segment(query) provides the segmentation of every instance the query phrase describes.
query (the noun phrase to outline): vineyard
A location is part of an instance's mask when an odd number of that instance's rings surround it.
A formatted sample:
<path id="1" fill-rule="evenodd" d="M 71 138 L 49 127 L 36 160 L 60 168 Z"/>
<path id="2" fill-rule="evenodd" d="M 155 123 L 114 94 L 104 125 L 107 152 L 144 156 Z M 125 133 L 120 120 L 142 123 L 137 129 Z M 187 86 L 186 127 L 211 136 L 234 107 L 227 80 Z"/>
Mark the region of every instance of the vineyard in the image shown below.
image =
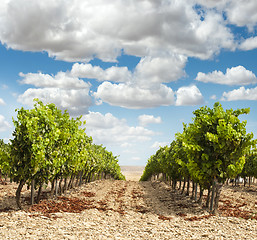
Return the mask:
<path id="1" fill-rule="evenodd" d="M 256 213 L 257 205 L 256 199 L 257 187 L 253 184 L 249 187 L 225 185 L 220 197 L 219 215 L 212 215 L 207 210 L 184 194 L 173 190 L 171 186 L 160 181 L 130 181 L 128 175 L 124 172 L 128 181 L 107 179 L 94 181 L 69 190 L 62 196 L 58 196 L 50 199 L 44 194 L 38 204 L 29 205 L 31 191 L 24 188 L 22 192 L 22 202 L 24 207 L 22 211 L 17 210 L 14 195 L 17 185 L 13 183 L 0 184 L 0 239 L 100 239 L 170 239 L 257 239 L 257 225 L 256 220 L 250 218 Z M 43 189 L 43 193 L 47 194 L 49 189 Z"/>
<path id="2" fill-rule="evenodd" d="M 17 119 L 13 121 L 15 129 L 13 133 L 13 138 L 9 144 L 5 144 L 1 139 L 0 144 L 0 170 L 2 175 L 14 182 L 18 184 L 16 195 L 17 207 L 22 208 L 20 200 L 21 196 L 21 192 L 25 184 L 31 187 L 31 204 L 34 203 L 35 190 L 38 190 L 36 201 L 39 201 L 43 186 L 51 183 L 51 195 L 57 195 L 65 192 L 74 186 L 80 185 L 84 182 L 89 182 L 95 179 L 105 178 L 124 179 L 119 167 L 117 157 L 113 156 L 112 152 L 107 151 L 102 145 L 94 145 L 92 138 L 86 135 L 86 129 L 81 128 L 82 123 L 79 118 L 74 119 L 70 117 L 67 111 L 63 113 L 53 104 L 44 105 L 41 101 L 35 100 L 36 102 L 33 109 L 29 110 L 21 109 L 17 110 Z"/>
<path id="3" fill-rule="evenodd" d="M 193 112 L 195 116 L 192 123 L 185 125 L 183 133 L 178 133 L 169 146 L 162 147 L 150 157 L 145 168 L 131 167 L 129 171 L 119 166 L 117 157 L 100 145 L 93 144 L 93 139 L 87 135 L 80 118 L 74 119 L 51 104 L 45 105 L 37 99 L 32 110 L 17 109 L 17 118 L 13 120 L 15 129 L 13 133 L 13 139 L 7 144 L 0 140 L 0 168 L 1 172 L 0 187 L 0 238 L 17 239 L 217 239 L 242 239 L 252 239 L 257 238 L 256 226 L 257 214 L 256 188 L 257 169 L 257 155 L 256 142 L 253 138 L 253 134 L 246 131 L 246 122 L 239 119 L 239 115 L 249 113 L 249 109 L 225 110 L 217 102 L 212 109 L 203 107 Z M 239 184 L 239 178 L 245 182 Z"/>
<path id="4" fill-rule="evenodd" d="M 191 193 L 191 198 L 201 204 L 204 190 L 208 191 L 205 205 L 213 214 L 217 213 L 219 200 L 223 184 L 232 179 L 242 177 L 246 183 L 247 178 L 250 184 L 252 177 L 257 177 L 257 157 L 256 140 L 253 140 L 253 133 L 246 133 L 246 121 L 240 121 L 239 116 L 242 114 L 248 114 L 250 109 L 224 110 L 220 103 L 215 103 L 213 109 L 205 107 L 203 107 L 193 112 L 194 116 L 193 123 L 184 126 L 182 133 L 177 133 L 174 141 L 168 146 L 160 148 L 154 155 L 150 157 L 141 178 L 142 181 L 149 180 L 161 175 L 164 182 L 172 182 L 173 189 L 176 189 L 177 182 L 179 182 L 179 189 L 183 195 L 186 190 L 186 195 L 189 195 L 189 187 L 191 181 L 193 186 Z M 199 185 L 199 199 L 196 198 Z"/>

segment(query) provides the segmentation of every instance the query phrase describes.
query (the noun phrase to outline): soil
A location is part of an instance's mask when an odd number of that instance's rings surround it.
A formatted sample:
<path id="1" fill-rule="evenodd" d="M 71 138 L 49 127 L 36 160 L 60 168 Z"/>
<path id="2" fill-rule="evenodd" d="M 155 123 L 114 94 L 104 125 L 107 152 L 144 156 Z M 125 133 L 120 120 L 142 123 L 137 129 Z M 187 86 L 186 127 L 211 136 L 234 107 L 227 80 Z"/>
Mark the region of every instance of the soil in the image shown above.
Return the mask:
<path id="1" fill-rule="evenodd" d="M 17 185 L 13 183 L 0 182 L 0 239 L 257 239 L 257 189 L 256 185 L 249 187 L 241 187 L 223 186 L 219 210 L 219 214 L 215 216 L 211 215 L 204 207 L 191 200 L 189 196 L 181 195 L 179 191 L 172 191 L 169 185 L 159 181 L 147 182 L 134 181 L 140 179 L 141 171 L 123 171 L 128 181 L 100 180 L 86 184 L 71 190 L 64 195 L 47 200 L 49 189 L 44 190 L 43 198 L 39 204 L 29 205 L 30 193 L 25 186 L 22 192 L 22 202 L 23 210 L 18 210 L 15 203 L 15 193 Z"/>

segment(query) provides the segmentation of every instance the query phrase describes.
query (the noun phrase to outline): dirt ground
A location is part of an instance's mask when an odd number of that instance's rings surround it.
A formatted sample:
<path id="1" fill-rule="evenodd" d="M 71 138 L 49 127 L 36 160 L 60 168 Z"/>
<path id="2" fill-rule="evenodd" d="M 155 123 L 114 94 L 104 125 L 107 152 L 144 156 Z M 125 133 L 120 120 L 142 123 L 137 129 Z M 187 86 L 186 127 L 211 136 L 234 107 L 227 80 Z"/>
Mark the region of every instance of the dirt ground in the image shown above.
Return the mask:
<path id="1" fill-rule="evenodd" d="M 50 199 L 42 199 L 40 203 L 32 206 L 29 205 L 29 192 L 24 188 L 22 195 L 22 204 L 25 210 L 17 210 L 14 197 L 17 184 L 0 182 L 0 239 L 257 239 L 257 186 L 241 187 L 224 186 L 220 203 L 219 215 L 212 216 L 201 206 L 189 197 L 173 191 L 167 184 L 158 181 L 150 182 L 137 182 L 143 170 L 123 169 L 123 172 L 128 181 L 101 180 L 89 183 L 70 191 L 65 195 Z"/>

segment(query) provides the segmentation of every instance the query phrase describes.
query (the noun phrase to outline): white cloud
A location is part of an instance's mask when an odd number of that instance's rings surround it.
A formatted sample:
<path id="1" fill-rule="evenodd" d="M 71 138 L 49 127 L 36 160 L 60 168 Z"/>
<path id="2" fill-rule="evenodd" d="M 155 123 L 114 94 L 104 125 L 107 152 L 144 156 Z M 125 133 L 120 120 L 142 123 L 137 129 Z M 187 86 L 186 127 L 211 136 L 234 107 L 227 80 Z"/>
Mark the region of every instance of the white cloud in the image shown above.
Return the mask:
<path id="1" fill-rule="evenodd" d="M 113 84 L 109 82 L 103 82 L 98 88 L 97 92 L 93 93 L 96 99 L 100 99 L 105 102 L 111 105 L 118 106 L 126 108 L 134 109 L 151 108 L 159 106 L 169 106 L 174 104 L 178 106 L 185 105 L 198 105 L 204 103 L 204 99 L 199 89 L 195 85 L 187 87 L 181 87 L 176 91 L 176 95 L 177 99 L 175 104 L 175 98 L 173 90 L 165 85 L 161 84 L 159 86 L 157 85 L 151 89 L 147 89 L 141 88 L 137 86 L 128 84 Z"/>
<path id="2" fill-rule="evenodd" d="M 246 0 L 248 1 L 242 0 L 239 0 L 235 1 L 230 1 L 229 5 L 227 5 L 226 10 L 228 19 L 231 23 L 241 27 L 246 26 L 247 26 L 250 31 L 254 31 L 253 30 L 257 23 L 257 10 L 256 12 L 257 6 L 257 1 L 255 0 Z"/>
<path id="3" fill-rule="evenodd" d="M 5 105 L 6 104 L 4 100 L 1 98 L 0 99 L 0 106 L 3 105 Z"/>
<path id="4" fill-rule="evenodd" d="M 53 88 L 62 90 L 63 92 L 70 89 L 77 90 L 85 89 L 86 91 L 90 88 L 90 84 L 78 78 L 95 79 L 99 81 L 105 81 L 120 82 L 125 84 L 113 84 L 109 82 L 103 82 L 98 88 L 97 92 L 93 94 L 96 98 L 96 104 L 100 105 L 103 101 L 110 104 L 127 108 L 148 108 L 162 106 L 166 106 L 174 104 L 174 95 L 173 90 L 160 83 L 174 81 L 185 75 L 184 69 L 187 58 L 183 56 L 174 54 L 172 57 L 162 57 L 154 58 L 148 57 L 142 58 L 133 72 L 129 71 L 127 67 L 119 67 L 113 66 L 104 70 L 98 66 L 93 66 L 90 64 L 83 64 L 75 63 L 72 67 L 71 71 L 63 72 L 58 72 L 55 76 L 41 73 L 19 73 L 22 78 L 19 82 L 22 84 L 30 84 L 45 90 L 40 90 L 41 96 L 43 99 L 47 99 L 58 102 L 56 98 L 49 92 L 50 96 L 46 96 L 49 89 Z M 39 93 L 39 90 L 33 90 L 34 94 L 30 88 L 28 95 L 28 89 L 26 94 L 21 98 L 18 99 L 25 103 L 32 102 L 32 99 L 26 100 L 23 98 L 34 96 L 36 92 Z M 87 108 L 91 102 L 88 101 Z M 75 111 L 79 113 L 79 108 Z M 63 104 L 59 106 L 63 108 Z M 85 109 L 81 109 L 81 111 L 85 111 Z M 51 90 L 52 92 L 57 90 Z"/>
<path id="5" fill-rule="evenodd" d="M 222 100 L 228 101 L 245 100 L 257 100 L 257 87 L 249 89 L 245 89 L 244 87 L 240 87 L 239 89 L 236 89 L 229 92 L 224 92 L 223 95 Z"/>
<path id="6" fill-rule="evenodd" d="M 225 48 L 234 50 L 236 46 L 234 42 L 234 37 L 230 30 L 225 26 L 224 20 L 221 14 L 216 13 L 216 11 L 207 11 L 206 15 L 204 17 L 204 22 L 203 20 L 197 29 L 196 32 L 198 38 L 201 39 L 202 43 L 206 49 L 203 49 L 204 52 L 206 51 L 209 53 L 207 57 L 210 57 L 214 54 L 220 53 L 219 52 L 221 48 Z M 207 58 L 206 54 L 204 53 L 203 52 L 203 56 L 199 55 L 198 57 L 203 58 Z M 197 47 L 201 48 L 201 44 Z M 212 36 L 212 38 L 209 37 Z M 199 51 L 200 53 L 200 48 Z"/>
<path id="7" fill-rule="evenodd" d="M 81 89 L 74 89 L 68 90 L 70 89 L 50 88 L 41 88 L 37 89 L 29 88 L 22 94 L 18 96 L 18 102 L 31 106 L 33 105 L 33 101 L 34 97 L 39 99 L 45 103 L 54 103 L 60 108 L 64 110 L 67 109 L 70 114 L 73 115 L 77 115 L 84 114 L 88 111 L 88 107 L 92 104 L 91 102 L 91 98 L 89 95 L 89 88 Z"/>
<path id="8" fill-rule="evenodd" d="M 199 89 L 194 85 L 191 86 L 179 88 L 176 93 L 177 98 L 176 103 L 177 106 L 181 106 L 190 105 L 190 106 L 202 104 L 204 103 L 204 99 Z"/>
<path id="9" fill-rule="evenodd" d="M 152 115 L 147 115 L 143 114 L 145 115 L 140 115 L 138 118 L 140 127 L 141 126 L 145 126 L 149 124 L 160 124 L 162 122 L 161 117 L 155 117 Z"/>
<path id="10" fill-rule="evenodd" d="M 64 72 L 59 72 L 54 76 L 50 76 L 49 74 L 37 73 L 30 73 L 26 74 L 22 73 L 19 74 L 23 79 L 19 81 L 22 84 L 30 84 L 36 86 L 34 87 L 52 88 L 73 89 L 89 88 L 89 84 L 75 77 L 69 76 L 69 74 Z"/>
<path id="11" fill-rule="evenodd" d="M 11 143 L 10 140 L 11 138 L 12 140 L 13 136 L 8 137 L 10 138 L 3 138 L 4 143 L 9 144 L 7 143 Z"/>
<path id="12" fill-rule="evenodd" d="M 90 126 L 91 128 L 108 129 L 113 128 L 117 126 L 124 126 L 125 123 L 126 125 L 126 120 L 124 119 L 119 119 L 115 117 L 110 113 L 107 113 L 104 115 L 98 112 L 90 112 L 89 110 L 89 114 L 86 115 L 82 118 L 86 120 L 86 125 Z"/>
<path id="13" fill-rule="evenodd" d="M 99 144 L 110 145 L 128 146 L 128 144 L 149 141 L 155 134 L 154 132 L 143 127 L 139 126 L 134 127 L 127 124 L 126 120 L 117 118 L 110 113 L 104 115 L 98 112 L 89 112 L 89 114 L 83 116 L 82 120 L 86 120 L 86 132 L 88 135 L 93 137 L 95 143 Z"/>
<path id="14" fill-rule="evenodd" d="M 0 132 L 2 132 L 7 131 L 10 127 L 11 129 L 11 125 L 6 121 L 4 116 L 0 115 Z"/>
<path id="15" fill-rule="evenodd" d="M 169 88 L 165 85 L 161 84 L 155 88 L 151 89 L 144 89 L 137 86 L 126 84 L 113 84 L 109 82 L 104 82 L 98 87 L 97 92 L 94 93 L 94 96 L 111 105 L 137 109 L 144 108 L 150 108 L 160 106 L 166 106 L 174 104 L 174 94 L 171 88 Z"/>
<path id="16" fill-rule="evenodd" d="M 162 105 L 171 105 L 174 101 L 174 95 L 172 89 L 160 83 L 175 81 L 185 75 L 184 69 L 187 58 L 181 55 L 172 54 L 174 56 L 151 58 L 153 57 L 145 57 L 140 60 L 133 72 L 129 71 L 127 67 L 113 67 L 105 69 L 105 70 L 98 66 L 93 66 L 90 64 L 74 64 L 70 73 L 71 76 L 83 78 L 91 78 L 100 81 L 107 81 L 100 85 L 97 91 L 94 95 L 97 99 L 97 104 L 99 104 L 103 101 L 113 105 L 129 108 L 143 108 L 156 107 Z M 115 82 L 125 83 L 123 84 L 113 84 L 108 81 Z"/>
<path id="17" fill-rule="evenodd" d="M 158 148 L 163 147 L 170 144 L 169 142 L 159 142 L 158 141 L 154 142 L 154 144 L 150 147 L 154 149 L 160 149 Z"/>
<path id="18" fill-rule="evenodd" d="M 184 76 L 185 76 L 184 68 L 187 60 L 186 56 L 173 54 L 172 56 L 160 57 L 143 57 L 137 65 L 134 72 L 129 71 L 127 67 L 119 67 L 113 66 L 104 70 L 98 66 L 93 66 L 90 64 L 82 64 L 76 63 L 74 64 L 70 73 L 73 76 L 83 78 L 95 79 L 99 81 L 124 82 L 132 82 L 135 84 L 143 86 L 148 85 L 156 84 L 175 81 Z"/>
<path id="19" fill-rule="evenodd" d="M 209 8 L 213 8 L 215 7 L 220 9 L 224 8 L 224 6 L 231 0 L 196 0 L 196 3 Z"/>
<path id="20" fill-rule="evenodd" d="M 246 0 L 248 1 L 242 0 L 196 0 L 196 3 L 200 4 L 208 8 L 214 8 L 214 6 L 217 10 L 225 12 L 229 23 L 231 23 L 241 27 L 246 26 L 248 27 L 250 31 L 252 31 L 254 26 L 256 26 L 257 20 L 257 14 L 256 12 L 257 4 L 256 0 Z"/>
<path id="21" fill-rule="evenodd" d="M 217 96 L 216 95 L 212 95 L 210 98 L 210 99 L 215 100 L 217 99 Z"/>
<path id="22" fill-rule="evenodd" d="M 248 50 L 252 50 L 257 48 L 257 37 L 253 37 L 246 39 L 241 43 L 239 47 L 240 49 L 248 51 Z"/>
<path id="23" fill-rule="evenodd" d="M 196 3 L 200 4 L 208 8 L 212 8 L 214 7 L 221 12 L 225 12 L 228 22 L 236 25 L 241 27 L 246 26 L 247 26 L 250 31 L 253 31 L 254 26 L 256 26 L 257 20 L 257 14 L 256 12 L 257 4 L 256 0 L 246 0 L 248 1 L 242 0 L 196 0 Z"/>
<path id="24" fill-rule="evenodd" d="M 257 83 L 257 79 L 254 73 L 253 72 L 246 69 L 242 66 L 238 66 L 236 67 L 232 67 L 231 69 L 227 68 L 226 73 L 224 74 L 220 71 L 215 71 L 207 74 L 200 72 L 197 75 L 196 80 L 207 83 L 210 82 L 218 84 L 231 85 L 247 85 Z"/>
<path id="25" fill-rule="evenodd" d="M 24 78 L 19 81 L 22 84 L 28 84 L 33 85 L 38 88 L 31 88 L 27 89 L 24 93 L 18 96 L 18 102 L 31 106 L 33 106 L 33 99 L 38 98 L 45 103 L 53 103 L 63 110 L 67 109 L 71 115 L 79 115 L 84 114 L 88 112 L 88 108 L 92 105 L 92 101 L 89 95 L 91 84 L 84 81 L 75 77 L 70 76 L 69 72 L 58 72 L 55 76 L 51 76 L 47 74 L 37 73 L 30 73 L 26 74 L 20 73 L 20 77 Z"/>
<path id="26" fill-rule="evenodd" d="M 191 0 L 179 1 L 167 1 L 163 0 L 157 1 L 148 0 L 142 1 L 134 0 L 130 1 L 82 0 L 73 0 L 69 1 L 61 0 L 54 1 L 50 0 L 33 0 L 10 0 L 1 2 L 0 35 L 1 42 L 11 48 L 29 51 L 46 51 L 50 56 L 67 61 L 89 61 L 95 57 L 105 61 L 115 61 L 122 51 L 126 54 L 140 56 L 159 56 L 163 54 L 177 53 L 206 59 L 219 52 L 221 48 L 234 48 L 233 36 L 227 27 L 221 13 L 213 11 L 205 11 L 204 20 L 193 7 L 195 2 Z M 255 20 L 252 13 L 251 20 Z M 243 10 L 249 14 L 249 10 Z M 233 14 L 231 14 L 231 19 L 233 20 Z"/>
<path id="27" fill-rule="evenodd" d="M 134 75 L 134 81 L 142 86 L 144 86 L 161 83 L 166 83 L 170 82 L 175 81 L 184 76 L 185 76 L 184 68 L 186 63 L 187 59 L 185 56 L 179 55 L 172 55 L 174 56 L 164 57 L 156 57 L 154 58 L 150 57 L 146 57 L 142 58 L 136 67 Z"/>
<path id="28" fill-rule="evenodd" d="M 126 82 L 131 80 L 131 73 L 128 69 L 127 67 L 117 67 L 113 66 L 109 68 L 105 69 L 105 70 L 98 66 L 93 66 L 90 64 L 82 64 L 76 63 L 72 66 L 71 75 L 74 76 L 82 78 L 95 79 L 99 81 L 103 81 L 122 82 Z"/>

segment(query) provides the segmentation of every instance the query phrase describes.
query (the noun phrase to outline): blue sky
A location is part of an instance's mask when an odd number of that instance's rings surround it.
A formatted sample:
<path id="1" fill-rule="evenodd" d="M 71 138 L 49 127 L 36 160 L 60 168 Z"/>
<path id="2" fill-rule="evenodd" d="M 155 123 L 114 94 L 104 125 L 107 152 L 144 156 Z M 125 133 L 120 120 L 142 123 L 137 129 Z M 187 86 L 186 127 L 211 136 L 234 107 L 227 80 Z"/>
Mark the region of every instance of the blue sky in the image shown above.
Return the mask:
<path id="1" fill-rule="evenodd" d="M 175 133 L 182 131 L 182 122 L 191 123 L 194 110 L 206 105 L 211 107 L 218 100 L 224 108 L 241 108 L 250 107 L 250 114 L 240 118 L 247 121 L 247 130 L 257 135 L 257 60 L 257 2 L 253 0 L 186 0 L 182 1 L 168 0 L 155 1 L 151 0 L 115 0 L 111 1 L 101 0 L 70 0 L 43 0 L 2 0 L 0 4 L 0 138 L 7 142 L 12 136 L 13 127 L 12 118 L 16 116 L 15 109 L 20 107 L 31 108 L 35 97 L 46 103 L 52 102 L 62 109 L 67 109 L 73 117 L 81 115 L 86 122 L 86 133 L 93 137 L 95 144 L 102 144 L 119 157 L 119 164 L 124 165 L 145 165 L 148 159 L 161 146 L 169 144 L 174 138 Z"/>

